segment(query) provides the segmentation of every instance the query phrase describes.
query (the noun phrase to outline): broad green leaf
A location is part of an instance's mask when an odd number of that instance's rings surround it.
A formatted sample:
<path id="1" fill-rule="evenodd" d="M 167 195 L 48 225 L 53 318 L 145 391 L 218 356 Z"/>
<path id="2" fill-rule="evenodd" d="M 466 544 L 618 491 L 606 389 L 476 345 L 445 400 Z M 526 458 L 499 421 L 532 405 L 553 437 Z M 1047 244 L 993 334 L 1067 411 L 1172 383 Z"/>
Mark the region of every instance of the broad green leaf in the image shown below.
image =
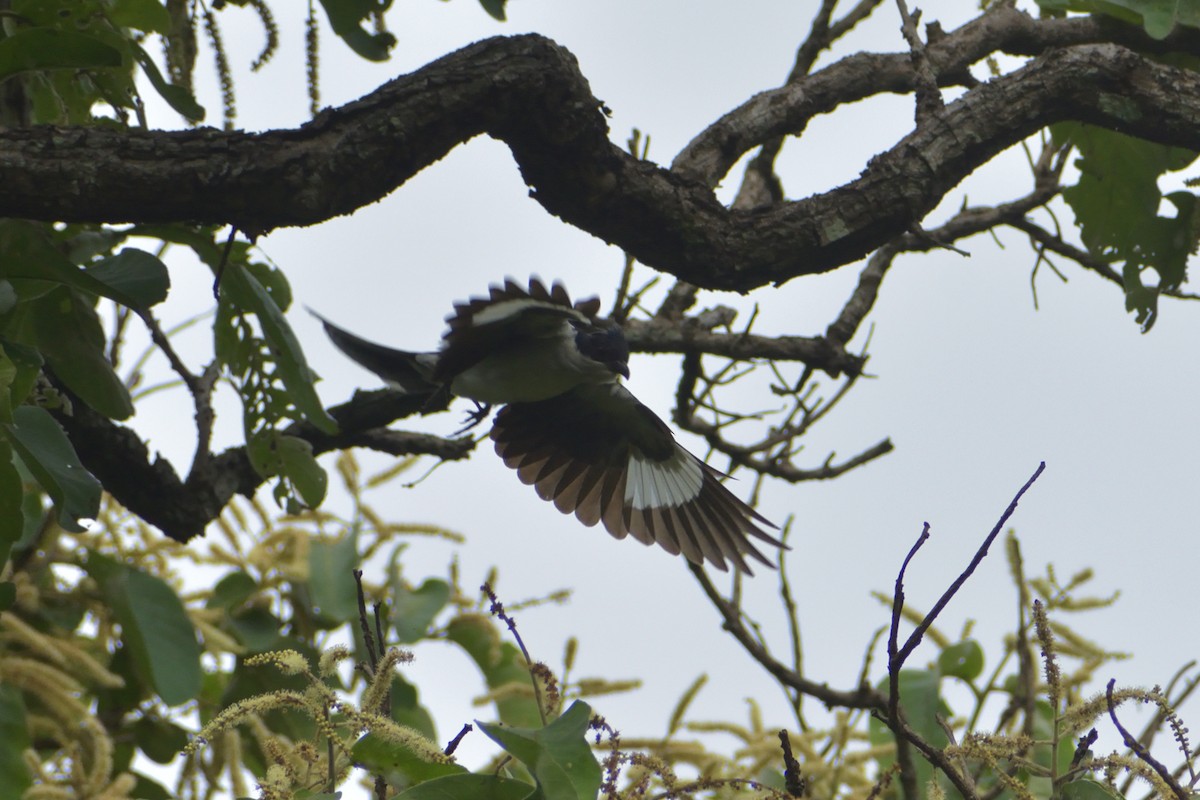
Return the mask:
<path id="1" fill-rule="evenodd" d="M 254 314 L 262 328 L 263 334 L 276 356 L 279 375 L 288 391 L 292 401 L 307 420 L 323 432 L 333 434 L 337 429 L 336 423 L 326 412 L 314 387 L 315 377 L 309 368 L 300 345 L 279 307 L 261 283 L 245 269 L 230 267 L 222 277 L 220 290 L 229 292 L 235 305 Z"/>
<path id="2" fill-rule="evenodd" d="M 1200 27 L 1200 4 L 1187 0 L 1037 0 L 1040 7 L 1060 11 L 1074 11 L 1102 14 L 1136 24 L 1142 24 L 1149 35 L 1156 39 L 1162 39 L 1169 35 L 1176 25 L 1194 28 Z"/>
<path id="3" fill-rule="evenodd" d="M 190 121 L 199 122 L 203 120 L 206 113 L 204 108 L 195 99 L 191 92 L 184 87 L 171 84 L 162 75 L 154 61 L 140 45 L 134 44 L 134 55 L 150 83 L 164 100 L 178 113 Z"/>
<path id="4" fill-rule="evenodd" d="M 391 687 L 390 702 L 391 716 L 393 720 L 416 730 L 435 742 L 438 738 L 435 724 L 431 714 L 420 702 L 417 688 L 397 674 L 393 676 Z"/>
<path id="5" fill-rule="evenodd" d="M 465 768 L 454 763 L 436 760 L 436 756 L 424 755 L 401 743 L 393 742 L 368 732 L 356 742 L 351 751 L 352 761 L 371 772 L 384 774 L 393 786 L 402 789 L 444 776 L 468 773 Z M 436 753 L 438 748 L 430 742 L 430 749 Z"/>
<path id="6" fill-rule="evenodd" d="M 87 570 L 100 585 L 122 629 L 122 641 L 129 650 L 136 668 L 168 706 L 176 706 L 193 699 L 199 694 L 201 684 L 200 651 L 194 627 L 179 597 L 169 585 L 157 577 L 92 552 L 86 565 Z"/>
<path id="7" fill-rule="evenodd" d="M 442 580 L 431 578 L 424 581 L 420 587 L 414 590 L 409 588 L 399 575 L 398 570 L 393 570 L 391 582 L 393 599 L 392 623 L 400 644 L 415 643 L 424 637 L 437 614 L 445 607 L 449 599 L 451 591 L 449 584 Z"/>
<path id="8" fill-rule="evenodd" d="M 82 299 L 78 292 L 63 286 L 32 302 L 33 325 L 38 347 L 59 379 L 93 409 L 112 419 L 122 420 L 132 416 L 134 409 L 128 390 L 123 382 L 116 374 L 104 350 L 105 336 L 95 310 Z"/>
<path id="9" fill-rule="evenodd" d="M 1123 800 L 1123 796 L 1107 785 L 1095 780 L 1089 776 L 1067 783 L 1061 787 L 1060 796 L 1065 800 Z"/>
<path id="10" fill-rule="evenodd" d="M 942 674 L 959 678 L 971 682 L 981 674 L 984 666 L 984 651 L 977 641 L 970 639 L 945 647 L 938 656 L 938 668 Z"/>
<path id="11" fill-rule="evenodd" d="M 13 685 L 0 685 L 0 743 L 4 743 L 0 747 L 0 796 L 8 798 L 19 798 L 32 782 L 32 777 L 21 754 L 32 745 L 26 722 L 26 711 L 21 692 Z"/>
<path id="12" fill-rule="evenodd" d="M 586 735 L 592 715 L 591 707 L 577 699 L 561 716 L 544 728 L 517 728 L 476 721 L 481 730 L 524 764 L 535 778 L 544 797 L 548 800 L 593 800 L 598 794 L 602 780 L 601 769 L 590 748 Z"/>
<path id="13" fill-rule="evenodd" d="M 434 779 L 414 786 L 396 795 L 396 800 L 524 800 L 533 797 L 537 791 L 536 787 L 523 782 L 490 774 L 469 774 L 452 775 Z"/>
<path id="14" fill-rule="evenodd" d="M 206 602 L 206 609 L 218 608 L 228 611 L 240 605 L 259 590 L 258 584 L 250 575 L 242 571 L 238 570 L 223 576 L 214 587 Z"/>
<path id="15" fill-rule="evenodd" d="M 167 267 L 159 258 L 143 250 L 129 247 L 123 249 L 117 254 L 104 259 L 89 267 L 88 273 L 109 287 L 134 300 L 138 309 L 148 308 L 166 299 L 170 284 Z"/>
<path id="16" fill-rule="evenodd" d="M 131 773 L 137 781 L 130 795 L 141 800 L 173 800 L 174 795 L 155 780 L 136 772 Z"/>
<path id="17" fill-rule="evenodd" d="M 495 19 L 502 22 L 506 20 L 506 16 L 505 7 L 508 0 L 479 0 L 480 4 L 487 13 Z"/>
<path id="18" fill-rule="evenodd" d="M 506 724 L 519 727 L 534 727 L 540 723 L 540 716 L 532 691 L 529 669 L 518 649 L 510 643 L 500 641 L 499 633 L 489 617 L 478 614 L 460 614 L 449 622 L 446 634 L 447 639 L 461 646 L 475 662 L 483 675 L 489 689 L 495 690 L 501 687 L 514 687 L 519 691 L 501 693 L 496 702 L 498 717 Z"/>
<path id="19" fill-rule="evenodd" d="M 1077 184 L 1064 190 L 1064 198 L 1072 208 L 1081 227 L 1081 237 L 1090 250 L 1099 256 L 1114 255 L 1124 259 L 1136 257 L 1146 221 L 1157 218 L 1162 195 L 1157 184 L 1159 175 L 1184 168 L 1195 159 L 1195 153 L 1149 142 L 1092 126 L 1075 123 L 1065 123 L 1052 127 L 1056 141 L 1070 140 L 1081 154 L 1076 164 L 1081 173 Z"/>
<path id="20" fill-rule="evenodd" d="M 394 35 L 386 32 L 370 33 L 362 26 L 378 9 L 377 0 L 320 0 L 335 34 L 341 38 L 361 57 L 374 61 L 385 61 L 396 42 Z"/>
<path id="21" fill-rule="evenodd" d="M 55 503 L 62 528 L 78 533 L 85 529 L 78 520 L 95 517 L 98 512 L 102 489 L 99 483 L 82 465 L 64 431 L 45 408 L 31 406 L 22 406 L 13 410 L 14 423 L 2 425 L 4 433 L 25 466 Z"/>
<path id="22" fill-rule="evenodd" d="M 180 753 L 188 744 L 188 735 L 186 731 L 168 720 L 156 717 L 143 716 L 132 725 L 132 731 L 137 748 L 154 762 L 161 764 L 171 764 L 179 758 Z"/>
<path id="23" fill-rule="evenodd" d="M 228 617 L 228 624 L 240 643 L 244 645 L 251 654 L 273 651 L 280 648 L 281 634 L 284 624 L 280 619 L 264 608 L 251 608 Z"/>
<path id="24" fill-rule="evenodd" d="M 139 308 L 139 300 L 116 286 L 110 286 L 88 271 L 80 268 L 61 252 L 58 245 L 47 236 L 44 226 L 23 220 L 5 219 L 0 221 L 0 252 L 6 257 L 0 264 L 0 277 L 11 279 L 19 278 L 58 283 L 77 289 L 87 294 L 103 296 L 129 307 Z M 46 293 L 46 288 L 36 292 L 17 291 L 25 300 Z"/>
<path id="25" fill-rule="evenodd" d="M 357 527 L 352 527 L 341 539 L 334 541 L 316 540 L 311 543 L 309 560 L 310 566 L 309 591 L 313 605 L 322 618 L 335 622 L 344 622 L 358 618 L 357 587 L 352 571 L 360 566 L 357 545 Z"/>
<path id="26" fill-rule="evenodd" d="M 327 474 L 317 461 L 311 443 L 298 437 L 283 435 L 277 441 L 277 451 L 280 461 L 279 474 L 287 478 L 295 488 L 304 504 L 309 508 L 316 508 L 324 501 L 327 488 Z"/>
<path id="27" fill-rule="evenodd" d="M 171 28 L 170 16 L 161 0 L 115 0 L 108 12 L 109 19 L 118 26 L 130 28 L 145 32 L 169 33 Z"/>
<path id="28" fill-rule="evenodd" d="M 0 40 L 0 80 L 22 71 L 48 69 L 83 69 L 121 66 L 122 61 L 120 52 L 90 35 L 76 31 L 56 30 L 40 27 L 19 30 Z"/>
<path id="29" fill-rule="evenodd" d="M 1073 143 L 1081 157 L 1075 162 L 1081 172 L 1077 184 L 1063 190 L 1063 197 L 1073 210 L 1084 243 L 1093 254 L 1112 263 L 1122 263 L 1127 310 L 1134 312 L 1144 333 L 1152 327 L 1157 313 L 1157 297 L 1161 291 L 1176 289 L 1185 281 L 1188 258 L 1195 251 L 1200 233 L 1195 195 L 1183 190 L 1164 197 L 1157 184 L 1161 175 L 1181 169 L 1194 161 L 1197 153 L 1135 139 L 1129 136 L 1078 123 L 1064 123 L 1051 127 L 1056 141 Z M 1147 286 L 1140 274 L 1147 267 L 1154 270 L 1159 278 Z M 1159 215 L 1164 198 L 1177 209 L 1173 216 Z"/>

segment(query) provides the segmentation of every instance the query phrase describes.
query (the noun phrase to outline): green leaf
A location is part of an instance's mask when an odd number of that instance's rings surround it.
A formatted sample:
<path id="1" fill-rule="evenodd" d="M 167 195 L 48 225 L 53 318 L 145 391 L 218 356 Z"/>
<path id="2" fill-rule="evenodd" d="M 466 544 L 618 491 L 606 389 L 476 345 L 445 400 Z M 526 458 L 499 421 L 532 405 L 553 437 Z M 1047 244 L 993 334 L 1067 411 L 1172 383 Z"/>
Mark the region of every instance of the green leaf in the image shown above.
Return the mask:
<path id="1" fill-rule="evenodd" d="M 14 423 L 2 425 L 7 438 L 25 466 L 55 503 L 62 527 L 68 531 L 79 532 L 85 530 L 78 520 L 94 518 L 98 512 L 102 489 L 99 483 L 82 465 L 64 431 L 45 409 L 32 406 L 21 406 L 13 411 Z"/>
<path id="2" fill-rule="evenodd" d="M 85 567 L 99 583 L 122 630 L 122 641 L 130 651 L 136 668 L 168 706 L 176 706 L 193 699 L 199 694 L 201 684 L 200 651 L 194 628 L 181 600 L 172 588 L 160 578 L 92 552 Z"/>
<path id="3" fill-rule="evenodd" d="M 36 384 L 44 360 L 35 348 L 13 342 L 0 341 L 0 423 L 13 421 L 12 412 L 26 400 Z"/>
<path id="4" fill-rule="evenodd" d="M 391 715 L 393 720 L 416 730 L 432 741 L 438 741 L 436 728 L 431 714 L 420 702 L 417 688 L 397 674 L 393 676 L 391 687 Z"/>
<path id="5" fill-rule="evenodd" d="M 332 621 L 341 622 L 358 619 L 357 588 L 353 572 L 359 565 L 357 546 L 357 527 L 352 527 L 341 539 L 334 541 L 316 540 L 311 543 L 309 561 L 310 569 L 309 586 L 312 602 L 321 617 Z"/>
<path id="6" fill-rule="evenodd" d="M 121 27 L 132 28 L 145 32 L 151 32 L 163 34 L 171 32 L 171 21 L 169 13 L 161 0 L 115 0 L 108 12 L 109 19 L 116 25 Z"/>
<path id="7" fill-rule="evenodd" d="M 32 783 L 32 777 L 22 755 L 32 744 L 26 722 L 26 709 L 21 692 L 13 685 L 0 685 L 0 740 L 3 744 L 0 748 L 0 797 L 19 798 Z"/>
<path id="8" fill-rule="evenodd" d="M 124 420 L 132 416 L 134 409 L 128 390 L 123 382 L 116 374 L 104 350 L 105 336 L 95 310 L 83 300 L 79 293 L 66 287 L 60 287 L 30 304 L 37 345 L 56 375 L 67 387 L 92 408 L 111 419 Z"/>
<path id="9" fill-rule="evenodd" d="M 154 61 L 140 45 L 133 44 L 133 53 L 147 78 L 158 93 L 174 110 L 188 120 L 194 122 L 202 122 L 207 112 L 195 99 L 191 92 L 184 87 L 171 84 L 165 80 Z"/>
<path id="10" fill-rule="evenodd" d="M 1125 310 L 1135 314 L 1135 320 L 1139 325 L 1143 333 L 1148 332 L 1153 326 L 1157 318 L 1157 302 L 1159 294 L 1156 287 L 1148 287 L 1142 282 L 1141 275 L 1142 269 L 1135 263 L 1130 262 L 1125 265 L 1122 271 L 1122 277 L 1125 294 Z"/>
<path id="11" fill-rule="evenodd" d="M 586 735 L 593 712 L 586 703 L 576 700 L 560 717 L 544 728 L 517 728 L 476 721 L 481 730 L 524 764 L 537 781 L 538 786 L 546 800 L 593 800 L 598 794 L 602 780 L 601 769 L 590 748 Z"/>
<path id="12" fill-rule="evenodd" d="M 110 286 L 89 271 L 81 269 L 62 254 L 57 243 L 48 237 L 44 226 L 22 220 L 0 219 L 0 252 L 5 256 L 0 265 L 0 276 L 9 279 L 26 279 L 58 283 L 77 289 L 86 294 L 103 296 L 132 308 L 140 308 L 138 298 L 127 293 L 117 286 Z M 49 287 L 36 291 L 17 291 L 25 300 L 45 294 Z"/>
<path id="13" fill-rule="evenodd" d="M 506 16 L 505 7 L 508 0 L 479 0 L 480 4 L 487 13 L 495 19 L 502 22 L 506 21 Z"/>
<path id="14" fill-rule="evenodd" d="M 228 618 L 229 626 L 240 643 L 244 645 L 251 654 L 271 651 L 280 648 L 281 633 L 284 623 L 277 617 L 264 608 L 251 608 Z"/>
<path id="15" fill-rule="evenodd" d="M 370 33 L 362 26 L 379 8 L 378 0 L 320 0 L 335 34 L 341 38 L 360 56 L 372 61 L 386 61 L 397 40 L 388 32 Z"/>
<path id="16" fill-rule="evenodd" d="M 428 755 L 424 757 L 415 750 L 401 743 L 390 741 L 373 733 L 367 733 L 356 742 L 351 751 L 352 760 L 369 771 L 384 774 L 393 786 L 402 789 L 440 777 L 468 773 L 466 769 L 456 764 L 437 760 Z M 436 753 L 438 748 L 430 742 L 430 749 Z"/>
<path id="17" fill-rule="evenodd" d="M 337 432 L 337 424 L 326 412 L 314 387 L 315 377 L 309 368 L 300 345 L 279 307 L 259 281 L 247 269 L 229 268 L 221 279 L 221 292 L 228 291 L 235 305 L 254 314 L 262 327 L 263 335 L 272 348 L 277 360 L 278 371 L 292 401 L 307 420 L 323 432 L 331 434 Z"/>
<path id="18" fill-rule="evenodd" d="M 150 716 L 143 716 L 132 725 L 134 740 L 140 751 L 153 761 L 160 764 L 170 764 L 178 758 L 180 753 L 188 744 L 188 735 L 185 730 L 167 720 Z"/>
<path id="19" fill-rule="evenodd" d="M 258 591 L 258 584 L 250 575 L 239 570 L 230 573 L 221 578 L 214 587 L 206 602 L 206 608 L 210 609 L 217 608 L 227 611 L 239 606 Z"/>
<path id="20" fill-rule="evenodd" d="M 393 570 L 391 577 L 393 604 L 391 619 L 400 644 L 415 643 L 424 637 L 437 614 L 447 605 L 452 589 L 447 582 L 432 578 L 425 580 L 419 588 L 414 590 L 410 589 L 400 576 L 398 570 Z"/>
<path id="21" fill-rule="evenodd" d="M 327 488 L 327 475 L 314 456 L 312 443 L 294 436 L 283 435 L 278 438 L 276 450 L 280 461 L 279 474 L 288 479 L 295 488 L 307 508 L 316 508 L 324 501 Z"/>
<path id="22" fill-rule="evenodd" d="M 145 251 L 135 248 L 124 248 L 117 254 L 104 259 L 89 267 L 87 272 L 111 289 L 118 291 L 135 301 L 133 307 L 139 309 L 146 309 L 166 299 L 170 283 L 167 267 L 159 258 Z"/>
<path id="23" fill-rule="evenodd" d="M 938 658 L 938 668 L 942 674 L 959 678 L 969 682 L 978 677 L 982 672 L 984 665 L 984 654 L 982 648 L 976 640 L 968 639 L 949 646 L 942 650 Z"/>
<path id="24" fill-rule="evenodd" d="M 469 774 L 445 776 L 421 783 L 402 792 L 396 796 L 397 800 L 524 800 L 533 796 L 538 791 L 535 787 L 523 782 L 490 774 Z"/>
<path id="25" fill-rule="evenodd" d="M 1061 797 L 1065 800 L 1123 800 L 1122 796 L 1107 785 L 1093 779 L 1089 776 L 1067 783 L 1061 787 Z"/>
<path id="26" fill-rule="evenodd" d="M 1156 320 L 1158 295 L 1165 290 L 1175 290 L 1186 280 L 1186 265 L 1200 238 L 1196 197 L 1188 191 L 1175 192 L 1164 198 L 1157 184 L 1161 176 L 1189 165 L 1197 158 L 1194 152 L 1147 142 L 1077 122 L 1051 126 L 1055 141 L 1073 143 L 1081 157 L 1075 162 L 1081 172 L 1077 184 L 1063 190 L 1063 197 L 1073 210 L 1083 241 L 1091 253 L 1108 262 L 1122 262 L 1127 310 L 1134 312 L 1144 333 L 1150 329 Z M 1141 272 L 1148 267 L 1158 273 L 1158 279 L 1148 286 L 1142 281 Z M 1165 198 L 1177 210 L 1174 216 L 1159 215 Z"/>
<path id="27" fill-rule="evenodd" d="M 1178 0 L 1038 0 L 1038 5 L 1045 9 L 1059 11 L 1075 11 L 1102 14 L 1136 24 L 1142 24 L 1149 35 L 1156 39 L 1162 39 L 1169 35 L 1176 25 L 1195 28 L 1200 27 L 1200 6 L 1193 2 L 1182 2 Z"/>
<path id="28" fill-rule="evenodd" d="M 40 27 L 22 29 L 0 40 L 0 80 L 23 71 L 47 69 L 78 69 L 112 67 L 120 66 L 122 61 L 120 52 L 90 35 L 75 31 L 66 31 Z"/>

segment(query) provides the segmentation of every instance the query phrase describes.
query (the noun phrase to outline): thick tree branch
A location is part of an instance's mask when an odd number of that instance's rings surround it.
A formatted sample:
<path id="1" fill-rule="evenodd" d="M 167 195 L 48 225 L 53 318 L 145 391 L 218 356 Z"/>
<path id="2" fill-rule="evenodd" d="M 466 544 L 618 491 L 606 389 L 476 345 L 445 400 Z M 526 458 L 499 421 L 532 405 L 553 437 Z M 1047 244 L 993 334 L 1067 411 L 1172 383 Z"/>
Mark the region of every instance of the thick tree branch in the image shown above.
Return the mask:
<path id="1" fill-rule="evenodd" d="M 236 494 L 251 496 L 264 481 L 252 468 L 244 447 L 233 447 L 209 459 L 202 469 L 196 469 L 182 482 L 172 464 L 158 455 L 151 461 L 148 447 L 136 431 L 108 419 L 75 398 L 72 413 L 56 412 L 56 417 L 67 432 L 83 464 L 121 504 L 175 540 L 185 542 L 200 534 Z M 432 454 L 447 461 L 465 458 L 475 446 L 471 437 L 449 440 L 424 434 L 379 430 L 382 425 L 424 410 L 422 397 L 417 399 L 386 391 L 360 392 L 349 402 L 329 409 L 341 429 L 336 435 L 325 434 L 305 423 L 292 425 L 284 432 L 310 442 L 317 453 L 354 446 L 367 446 L 397 455 Z"/>
<path id="2" fill-rule="evenodd" d="M 1090 122 L 1161 142 L 1200 150 L 1200 75 L 1151 62 L 1115 45 L 1089 45 L 1051 51 L 1021 69 L 976 87 L 869 164 L 859 179 L 825 194 L 755 212 L 726 210 L 703 184 L 721 168 L 696 168 L 696 159 L 682 158 L 679 175 L 632 157 L 609 142 L 604 118 L 571 54 L 545 38 L 532 35 L 484 40 L 389 83 L 365 98 L 326 113 L 299 129 L 252 134 L 213 131 L 150 132 L 39 127 L 0 134 L 0 215 L 64 221 L 191 221 L 233 224 L 253 235 L 281 226 L 316 223 L 378 200 L 460 143 L 485 132 L 508 143 L 537 200 L 562 219 L 628 251 L 641 261 L 705 288 L 743 290 L 828 270 L 857 259 L 912 228 L 964 177 L 1007 147 L 1049 123 L 1067 119 Z M 876 91 L 907 91 L 912 81 L 906 53 L 892 56 L 851 56 L 795 85 L 750 101 L 765 106 L 757 129 L 698 146 L 732 159 L 757 142 L 799 130 L 811 115 L 852 99 L 853 88 L 870 79 Z M 1098 35 L 1107 29 L 1098 25 L 1017 24 L 1020 15 L 1005 18 L 1017 33 L 978 37 L 981 50 L 1001 39 L 1008 50 Z M 944 80 L 947 42 L 962 42 L 957 31 L 929 47 L 929 60 Z M 979 25 L 999 25 L 991 13 Z"/>

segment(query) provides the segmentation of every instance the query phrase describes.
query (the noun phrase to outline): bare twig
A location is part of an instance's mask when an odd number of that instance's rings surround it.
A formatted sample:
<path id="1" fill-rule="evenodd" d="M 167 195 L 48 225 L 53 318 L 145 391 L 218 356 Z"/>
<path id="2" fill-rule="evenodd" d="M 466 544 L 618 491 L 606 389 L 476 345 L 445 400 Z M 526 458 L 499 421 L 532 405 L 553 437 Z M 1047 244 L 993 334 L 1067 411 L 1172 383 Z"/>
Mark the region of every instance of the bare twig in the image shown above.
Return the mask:
<path id="1" fill-rule="evenodd" d="M 513 636 L 526 662 L 528 668 L 536 703 L 543 726 L 547 724 L 548 720 L 546 710 L 544 706 L 542 691 L 538 678 L 536 668 L 538 664 L 532 659 L 526 646 L 517 630 L 515 619 L 506 613 L 502 604 L 493 590 L 490 584 L 485 582 L 479 589 L 488 597 L 490 605 L 489 612 L 506 624 Z"/>

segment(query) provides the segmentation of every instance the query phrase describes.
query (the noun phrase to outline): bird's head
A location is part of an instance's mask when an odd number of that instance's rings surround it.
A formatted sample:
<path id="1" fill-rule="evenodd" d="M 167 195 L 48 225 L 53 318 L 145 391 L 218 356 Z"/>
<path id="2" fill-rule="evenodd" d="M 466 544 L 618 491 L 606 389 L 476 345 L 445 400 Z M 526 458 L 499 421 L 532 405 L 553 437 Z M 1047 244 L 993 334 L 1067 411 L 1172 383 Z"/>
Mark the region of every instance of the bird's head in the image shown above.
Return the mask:
<path id="1" fill-rule="evenodd" d="M 628 367 L 629 347 L 621 328 L 613 322 L 597 322 L 593 324 L 576 326 L 575 344 L 580 354 L 603 365 L 615 374 L 628 378 L 630 373 Z"/>

